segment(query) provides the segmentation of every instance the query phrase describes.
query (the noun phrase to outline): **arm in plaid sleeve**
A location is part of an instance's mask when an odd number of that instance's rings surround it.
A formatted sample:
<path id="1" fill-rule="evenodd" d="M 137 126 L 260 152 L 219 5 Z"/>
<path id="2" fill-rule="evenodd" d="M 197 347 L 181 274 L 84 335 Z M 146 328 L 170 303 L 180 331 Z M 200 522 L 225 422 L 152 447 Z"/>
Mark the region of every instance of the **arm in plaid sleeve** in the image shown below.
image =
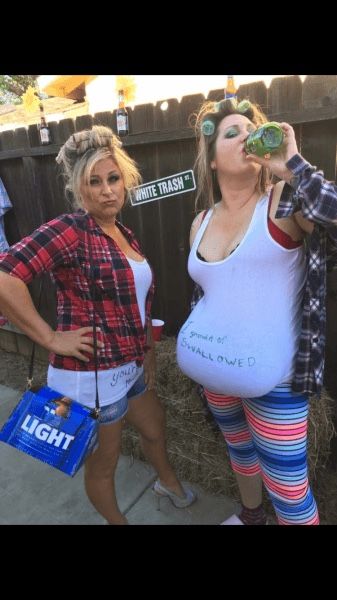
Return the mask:
<path id="1" fill-rule="evenodd" d="M 298 154 L 295 154 L 286 164 L 287 168 L 293 172 L 294 176 L 290 185 L 286 183 L 283 189 L 280 200 L 279 207 L 276 214 L 276 218 L 287 216 L 300 209 L 304 218 L 315 223 L 323 228 L 327 235 L 327 265 L 329 270 L 337 264 L 337 187 L 333 182 L 325 180 L 322 171 L 317 171 L 316 167 L 311 165 Z"/>
<path id="2" fill-rule="evenodd" d="M 26 237 L 0 256 L 0 308 L 8 318 L 12 322 L 34 341 L 51 351 L 66 356 L 73 356 L 87 362 L 89 359 L 83 354 L 83 350 L 91 351 L 92 338 L 83 337 L 92 331 L 92 327 L 82 327 L 73 331 L 55 332 L 36 310 L 26 284 L 42 272 L 51 270 L 60 264 L 66 264 L 78 243 L 77 236 L 69 217 L 62 219 L 56 219 L 38 229 L 30 236 Z"/>
<path id="3" fill-rule="evenodd" d="M 43 341 L 51 334 L 51 327 L 40 317 L 33 304 L 27 285 L 35 277 L 54 268 L 59 264 L 66 261 L 73 246 L 78 243 L 72 220 L 69 216 L 65 215 L 46 223 L 34 231 L 31 235 L 27 236 L 0 255 L 0 302 L 1 308 L 7 318 L 34 340 L 43 345 Z"/>
<path id="4" fill-rule="evenodd" d="M 337 240 L 337 204 L 337 186 L 332 182 L 325 179 L 322 171 L 318 171 L 315 166 L 310 165 L 300 154 L 295 154 L 291 159 L 287 161 L 286 166 L 294 175 L 290 185 L 286 182 L 282 192 L 276 218 L 288 216 L 297 210 L 301 210 L 303 217 L 328 229 L 333 238 Z"/>
<path id="5" fill-rule="evenodd" d="M 78 245 L 79 240 L 70 215 L 64 215 L 41 226 L 31 234 L 9 248 L 7 252 L 3 253 L 0 258 L 0 270 L 4 271 L 20 279 L 26 283 L 30 283 L 34 277 L 38 276 L 45 272 L 51 271 L 62 264 L 65 265 L 70 262 L 72 254 Z"/>

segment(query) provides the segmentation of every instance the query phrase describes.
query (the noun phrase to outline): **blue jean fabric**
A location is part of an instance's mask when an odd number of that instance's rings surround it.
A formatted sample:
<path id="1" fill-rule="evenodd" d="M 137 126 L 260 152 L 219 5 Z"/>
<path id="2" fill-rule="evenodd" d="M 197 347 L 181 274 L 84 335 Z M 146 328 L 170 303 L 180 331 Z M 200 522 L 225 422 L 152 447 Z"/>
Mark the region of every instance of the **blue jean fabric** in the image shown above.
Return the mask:
<path id="1" fill-rule="evenodd" d="M 130 400 L 142 394 L 146 391 L 147 387 L 145 383 L 144 377 L 144 373 L 142 373 L 127 393 L 126 395 L 116 402 L 112 404 L 102 407 L 99 417 L 99 423 L 108 425 L 116 422 L 122 419 L 128 411 L 128 405 Z"/>

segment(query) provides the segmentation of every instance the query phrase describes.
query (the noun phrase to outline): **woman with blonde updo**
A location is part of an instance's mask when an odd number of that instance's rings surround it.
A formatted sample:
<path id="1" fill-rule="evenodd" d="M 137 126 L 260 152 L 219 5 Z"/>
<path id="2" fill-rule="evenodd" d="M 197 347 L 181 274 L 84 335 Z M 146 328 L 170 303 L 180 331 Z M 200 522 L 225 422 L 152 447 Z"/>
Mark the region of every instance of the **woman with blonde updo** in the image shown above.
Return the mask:
<path id="1" fill-rule="evenodd" d="M 118 221 L 117 217 L 132 189 L 142 181 L 136 164 L 123 150 L 119 138 L 107 127 L 95 126 L 91 129 L 74 133 L 62 147 L 56 159 L 63 169 L 66 194 L 70 195 L 78 210 L 70 214 L 64 214 L 43 225 L 0 256 L 0 307 L 9 319 L 34 341 L 50 351 L 50 365 L 48 371 L 48 385 L 65 396 L 90 407 L 95 408 L 95 364 L 93 358 L 93 318 L 98 330 L 98 384 L 100 407 L 99 445 L 85 462 L 85 486 L 88 497 L 99 513 L 112 525 L 127 524 L 127 520 L 119 509 L 115 496 L 114 476 L 121 446 L 122 418 L 126 418 L 139 432 L 144 453 L 159 475 L 153 489 L 156 495 L 168 497 L 177 508 L 188 507 L 196 498 L 195 492 L 180 484 L 169 462 L 165 446 L 164 413 L 154 389 L 155 371 L 155 357 L 150 314 L 154 288 L 152 271 L 132 232 Z M 57 287 L 57 327 L 55 331 L 43 320 L 34 306 L 26 284 L 48 271 Z M 95 283 L 95 307 L 91 295 L 91 284 Z"/>

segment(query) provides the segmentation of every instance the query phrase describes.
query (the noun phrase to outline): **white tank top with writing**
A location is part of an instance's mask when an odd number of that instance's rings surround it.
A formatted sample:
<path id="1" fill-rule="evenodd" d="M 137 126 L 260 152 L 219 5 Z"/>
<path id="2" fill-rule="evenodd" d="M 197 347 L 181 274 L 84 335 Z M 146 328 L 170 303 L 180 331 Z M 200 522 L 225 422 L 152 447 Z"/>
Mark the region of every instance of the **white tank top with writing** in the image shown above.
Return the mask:
<path id="1" fill-rule="evenodd" d="M 190 276 L 204 289 L 204 296 L 197 304 L 180 331 L 177 340 L 177 359 L 182 372 L 214 393 L 244 397 L 259 397 L 269 392 L 277 385 L 292 379 L 301 326 L 301 307 L 306 274 L 306 260 L 303 246 L 287 250 L 272 238 L 268 229 L 268 193 L 256 205 L 248 230 L 237 249 L 224 260 L 209 263 L 198 259 L 196 252 L 213 212 L 209 210 L 196 236 L 189 256 L 188 269 Z"/>

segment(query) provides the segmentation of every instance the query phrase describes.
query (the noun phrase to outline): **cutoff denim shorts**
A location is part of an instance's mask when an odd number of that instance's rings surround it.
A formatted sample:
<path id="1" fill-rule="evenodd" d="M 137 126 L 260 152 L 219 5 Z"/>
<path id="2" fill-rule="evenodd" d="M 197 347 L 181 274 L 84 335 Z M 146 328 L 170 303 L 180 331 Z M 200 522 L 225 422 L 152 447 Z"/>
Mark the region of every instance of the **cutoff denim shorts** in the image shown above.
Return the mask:
<path id="1" fill-rule="evenodd" d="M 116 402 L 102 407 L 100 413 L 98 420 L 100 424 L 107 425 L 114 423 L 122 419 L 128 411 L 129 400 L 133 399 L 141 395 L 146 391 L 147 387 L 145 383 L 144 376 L 144 371 L 135 382 L 129 390 L 126 395 Z"/>

